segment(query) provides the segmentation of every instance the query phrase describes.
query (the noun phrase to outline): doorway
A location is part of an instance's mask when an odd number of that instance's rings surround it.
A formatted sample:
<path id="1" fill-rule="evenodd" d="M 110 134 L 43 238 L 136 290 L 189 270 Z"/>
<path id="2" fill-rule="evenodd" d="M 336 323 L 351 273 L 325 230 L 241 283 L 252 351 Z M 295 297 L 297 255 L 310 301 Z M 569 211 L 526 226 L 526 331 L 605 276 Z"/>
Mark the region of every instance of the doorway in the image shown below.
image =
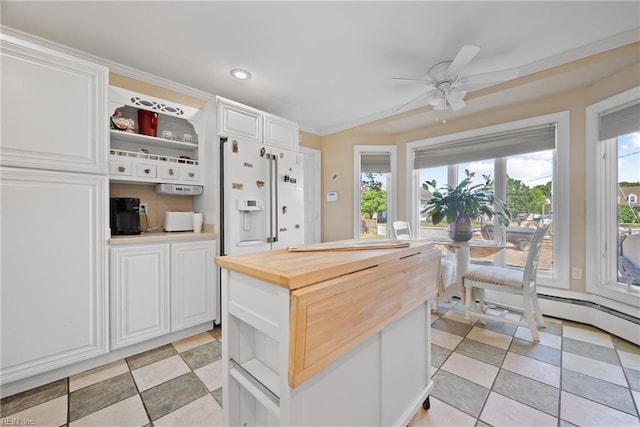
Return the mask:
<path id="1" fill-rule="evenodd" d="M 321 235 L 321 151 L 306 147 L 301 146 L 298 151 L 303 154 L 303 159 L 304 215 L 304 243 L 309 244 L 320 243 Z"/>

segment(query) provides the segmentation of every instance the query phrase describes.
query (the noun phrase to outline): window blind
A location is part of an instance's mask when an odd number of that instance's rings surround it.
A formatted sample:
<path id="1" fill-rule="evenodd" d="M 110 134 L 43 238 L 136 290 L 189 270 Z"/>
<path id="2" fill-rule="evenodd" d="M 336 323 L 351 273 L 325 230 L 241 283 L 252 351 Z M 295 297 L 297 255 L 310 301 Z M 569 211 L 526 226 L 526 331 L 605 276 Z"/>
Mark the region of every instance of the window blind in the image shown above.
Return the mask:
<path id="1" fill-rule="evenodd" d="M 599 118 L 599 136 L 601 141 L 640 131 L 640 99 L 622 105 L 600 113 Z"/>
<path id="2" fill-rule="evenodd" d="M 390 153 L 361 153 L 361 173 L 391 173 L 390 157 Z"/>
<path id="3" fill-rule="evenodd" d="M 445 142 L 430 146 L 420 148 L 414 152 L 414 169 L 427 168 L 509 156 L 552 149 L 556 147 L 556 123 L 542 125 L 473 137 Z"/>

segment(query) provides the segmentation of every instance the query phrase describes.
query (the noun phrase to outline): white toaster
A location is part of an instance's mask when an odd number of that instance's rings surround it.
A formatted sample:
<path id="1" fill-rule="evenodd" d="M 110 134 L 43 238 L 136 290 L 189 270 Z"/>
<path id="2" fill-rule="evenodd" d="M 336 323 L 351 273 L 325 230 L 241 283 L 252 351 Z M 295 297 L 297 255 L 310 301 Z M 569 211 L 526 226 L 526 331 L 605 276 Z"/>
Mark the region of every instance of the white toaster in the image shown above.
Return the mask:
<path id="1" fill-rule="evenodd" d="M 193 231 L 193 216 L 194 212 L 180 212 L 173 211 L 165 213 L 164 226 L 164 231 Z"/>

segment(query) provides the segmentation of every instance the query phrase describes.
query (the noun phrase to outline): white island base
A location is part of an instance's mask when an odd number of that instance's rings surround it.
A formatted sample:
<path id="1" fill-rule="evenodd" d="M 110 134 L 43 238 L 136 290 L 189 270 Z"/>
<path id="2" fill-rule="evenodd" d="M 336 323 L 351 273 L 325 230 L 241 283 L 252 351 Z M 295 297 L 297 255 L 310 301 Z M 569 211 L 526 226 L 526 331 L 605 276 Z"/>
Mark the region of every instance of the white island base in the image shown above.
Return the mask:
<path id="1" fill-rule="evenodd" d="M 410 291 L 401 292 L 402 304 L 393 304 L 394 309 L 401 310 L 380 328 L 373 328 L 359 335 L 324 364 L 320 363 L 330 351 L 324 351 L 321 337 L 328 336 L 327 341 L 340 342 L 339 336 L 352 336 L 354 328 L 348 319 L 361 318 L 369 327 L 367 302 L 360 300 L 349 303 L 349 312 L 344 319 L 344 327 L 334 327 L 317 332 L 314 314 L 335 311 L 351 294 L 332 290 L 328 299 L 319 299 L 316 305 L 304 306 L 304 315 L 296 314 L 296 291 L 234 271 L 223 269 L 222 294 L 223 321 L 222 326 L 223 348 L 222 360 L 224 424 L 232 426 L 283 425 L 298 426 L 406 426 L 421 406 L 428 407 L 428 397 L 433 385 L 430 376 L 430 294 L 413 301 Z M 406 269 L 390 277 L 403 277 L 402 281 L 388 283 L 392 287 L 403 287 L 399 283 L 418 288 L 417 282 L 424 282 L 425 267 L 418 271 Z M 301 357 L 295 350 L 313 341 L 312 352 L 308 349 L 301 364 L 313 368 L 295 377 L 293 367 Z M 362 270 L 325 281 L 324 292 L 338 281 L 347 283 L 346 278 L 369 274 Z M 434 290 L 439 264 L 432 265 L 427 277 L 435 277 L 423 285 Z M 302 338 L 298 337 L 293 322 L 307 322 L 308 333 Z M 370 282 L 362 281 L 356 287 L 374 291 L 375 282 L 389 282 L 383 277 Z M 372 292 L 367 299 L 388 300 L 381 292 Z M 339 321 L 320 321 L 339 324 L 343 319 L 338 314 Z M 396 264 L 403 265 L 406 260 L 398 260 Z M 375 266 L 373 272 L 382 267 Z"/>

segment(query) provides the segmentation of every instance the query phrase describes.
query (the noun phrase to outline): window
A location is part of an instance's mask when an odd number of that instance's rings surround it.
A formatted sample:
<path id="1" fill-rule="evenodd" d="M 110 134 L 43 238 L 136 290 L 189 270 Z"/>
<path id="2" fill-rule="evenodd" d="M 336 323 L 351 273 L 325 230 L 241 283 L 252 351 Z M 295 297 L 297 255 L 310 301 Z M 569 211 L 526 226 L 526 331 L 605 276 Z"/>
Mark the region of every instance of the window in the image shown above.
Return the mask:
<path id="1" fill-rule="evenodd" d="M 396 168 L 396 146 L 380 146 L 374 145 L 368 146 L 356 145 L 354 151 L 354 238 L 389 238 L 394 235 L 389 225 L 396 219 L 396 186 L 395 182 Z"/>
<path id="2" fill-rule="evenodd" d="M 514 244 L 514 248 L 488 257 L 471 259 L 471 263 L 505 265 L 520 267 L 525 266 L 528 243 L 535 227 L 542 223 L 552 223 L 541 254 L 538 273 L 540 284 L 568 289 L 568 201 L 568 113 L 558 113 L 550 115 L 419 141 L 408 144 L 407 155 L 408 166 L 414 170 L 410 183 L 416 190 L 408 208 L 416 216 L 415 221 L 421 238 L 446 236 L 446 224 L 434 226 L 419 214 L 429 196 L 422 188 L 422 183 L 435 178 L 439 186 L 443 184 L 455 185 L 465 177 L 465 169 L 476 173 L 477 182 L 483 181 L 482 175 L 490 175 L 494 182 L 494 190 L 497 197 L 506 202 L 512 214 L 511 223 L 506 229 L 484 218 L 477 221 L 474 225 L 476 239 L 496 240 L 505 239 Z"/>
<path id="3" fill-rule="evenodd" d="M 587 175 L 587 291 L 599 295 L 628 304 L 640 306 L 640 218 L 637 195 L 640 191 L 640 88 L 636 88 L 587 107 L 587 168 L 593 172 Z"/>

